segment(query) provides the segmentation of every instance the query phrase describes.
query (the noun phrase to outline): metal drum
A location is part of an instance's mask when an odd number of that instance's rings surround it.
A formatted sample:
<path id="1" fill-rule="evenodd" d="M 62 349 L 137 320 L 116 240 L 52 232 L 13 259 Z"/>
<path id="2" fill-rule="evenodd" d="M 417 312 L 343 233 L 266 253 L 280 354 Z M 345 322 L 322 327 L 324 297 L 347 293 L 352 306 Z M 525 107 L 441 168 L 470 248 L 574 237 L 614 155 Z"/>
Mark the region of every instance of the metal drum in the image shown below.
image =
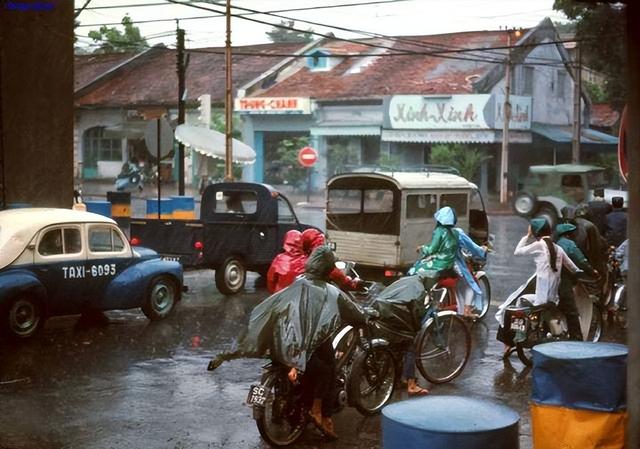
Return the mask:
<path id="1" fill-rule="evenodd" d="M 438 449 L 445 448 L 468 449 L 517 449 L 519 445 L 519 436 L 518 432 L 519 416 L 515 411 L 505 406 L 481 399 L 456 396 L 429 396 L 421 398 L 395 403 L 384 408 L 382 412 L 383 449 Z"/>

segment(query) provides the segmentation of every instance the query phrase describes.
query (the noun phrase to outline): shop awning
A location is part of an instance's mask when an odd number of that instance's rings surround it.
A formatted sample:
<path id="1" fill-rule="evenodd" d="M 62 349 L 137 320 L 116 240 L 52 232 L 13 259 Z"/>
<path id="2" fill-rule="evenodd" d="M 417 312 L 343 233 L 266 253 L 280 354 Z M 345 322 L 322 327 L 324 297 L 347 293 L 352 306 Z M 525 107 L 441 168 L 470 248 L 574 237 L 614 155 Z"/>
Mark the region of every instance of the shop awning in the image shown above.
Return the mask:
<path id="1" fill-rule="evenodd" d="M 571 143 L 573 138 L 572 128 L 569 126 L 561 126 L 536 123 L 532 123 L 531 131 L 555 142 L 562 143 Z M 581 131 L 581 143 L 586 144 L 601 144 L 618 145 L 618 138 L 589 128 L 583 128 Z"/>
<path id="2" fill-rule="evenodd" d="M 382 129 L 381 140 L 389 142 L 418 143 L 498 143 L 502 142 L 502 132 L 497 130 L 479 130 L 477 129 L 469 130 L 392 130 Z M 532 143 L 531 133 L 527 131 L 516 131 L 512 130 L 509 134 L 509 143 Z"/>
<path id="3" fill-rule="evenodd" d="M 179 125 L 175 131 L 175 139 L 194 150 L 206 156 L 225 159 L 225 134 L 219 132 L 208 128 L 185 125 Z M 233 161 L 246 164 L 251 164 L 255 162 L 256 154 L 252 148 L 239 140 L 233 139 L 232 143 Z"/>
<path id="4" fill-rule="evenodd" d="M 378 136 L 381 134 L 381 130 L 380 126 L 370 125 L 343 126 L 343 124 L 322 124 L 322 126 L 314 127 L 310 128 L 310 134 L 313 136 Z"/>

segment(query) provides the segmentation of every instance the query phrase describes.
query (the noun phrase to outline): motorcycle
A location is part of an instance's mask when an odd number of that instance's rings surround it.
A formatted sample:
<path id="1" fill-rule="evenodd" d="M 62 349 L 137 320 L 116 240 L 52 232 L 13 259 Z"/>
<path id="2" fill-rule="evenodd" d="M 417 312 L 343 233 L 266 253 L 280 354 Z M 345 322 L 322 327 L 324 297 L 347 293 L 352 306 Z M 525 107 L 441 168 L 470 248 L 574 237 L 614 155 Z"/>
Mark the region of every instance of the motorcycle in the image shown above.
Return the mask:
<path id="1" fill-rule="evenodd" d="M 125 172 L 121 172 L 117 177 L 115 181 L 115 187 L 117 191 L 130 191 L 135 190 L 142 191 L 144 178 L 143 174 L 139 167 L 131 167 L 129 171 Z"/>
<path id="2" fill-rule="evenodd" d="M 556 304 L 550 301 L 540 305 L 534 305 L 527 299 L 526 288 L 517 300 L 515 305 L 507 306 L 505 310 L 504 320 L 505 326 L 502 337 L 502 341 L 509 346 L 514 347 L 519 359 L 527 366 L 532 366 L 531 350 L 535 345 L 553 341 L 570 340 L 566 318 L 558 308 Z M 590 283 L 599 282 L 580 277 L 574 291 L 574 295 L 580 319 L 580 324 L 583 340 L 597 342 L 603 337 L 603 313 L 597 297 L 588 292 Z"/>
<path id="3" fill-rule="evenodd" d="M 335 413 L 339 412 L 348 405 L 352 405 L 365 415 L 377 413 L 392 397 L 395 385 L 396 365 L 393 360 L 394 356 L 386 341 L 372 336 L 371 323 L 375 320 L 376 312 L 369 310 L 367 314 L 371 317 L 363 326 L 353 328 L 352 338 L 344 347 L 345 351 L 336 362 L 336 374 L 333 407 Z M 259 385 L 251 385 L 246 403 L 253 407 L 253 415 L 262 438 L 273 446 L 285 446 L 293 444 L 301 437 L 310 420 L 309 413 L 313 400 L 311 387 L 303 376 L 293 384 L 288 377 L 289 368 L 275 362 L 271 362 L 263 367 L 264 371 Z"/>

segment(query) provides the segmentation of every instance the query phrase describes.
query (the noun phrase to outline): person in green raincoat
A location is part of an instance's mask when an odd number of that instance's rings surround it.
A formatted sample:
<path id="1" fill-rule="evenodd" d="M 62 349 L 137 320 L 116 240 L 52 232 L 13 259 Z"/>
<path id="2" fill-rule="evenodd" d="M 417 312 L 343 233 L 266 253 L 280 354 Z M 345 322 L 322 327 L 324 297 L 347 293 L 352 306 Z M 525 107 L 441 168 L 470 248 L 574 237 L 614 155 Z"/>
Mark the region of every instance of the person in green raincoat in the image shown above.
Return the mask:
<path id="1" fill-rule="evenodd" d="M 336 438 L 332 418 L 332 404 L 335 375 L 335 358 L 331 339 L 334 333 L 345 323 L 359 325 L 366 322 L 367 316 L 365 312 L 342 293 L 339 289 L 328 282 L 330 273 L 335 267 L 336 258 L 328 246 L 320 246 L 313 251 L 305 265 L 305 273 L 284 289 L 268 297 L 252 310 L 247 330 L 235 351 L 221 353 L 210 361 L 208 370 L 216 370 L 224 361 L 250 357 L 266 357 L 289 368 L 288 378 L 294 383 L 303 372 L 313 391 L 313 404 L 309 414 L 313 422 L 327 437 Z"/>
<path id="2" fill-rule="evenodd" d="M 453 228 L 456 223 L 456 217 L 455 213 L 451 207 L 447 206 L 438 210 L 435 214 L 436 226 L 433 232 L 431 242 L 425 245 L 420 246 L 416 249 L 420 253 L 420 258 L 409 271 L 410 275 L 416 274 L 420 275 L 424 278 L 427 291 L 436 283 L 439 278 L 451 273 L 452 277 L 457 275 L 452 271 L 455 261 L 458 248 L 458 236 Z"/>
<path id="3" fill-rule="evenodd" d="M 566 317 L 570 338 L 578 340 L 582 340 L 579 314 L 576 305 L 574 294 L 574 287 L 577 281 L 574 274 L 562 267 L 561 279 L 558 291 L 559 300 L 558 307 Z M 556 244 L 561 247 L 574 264 L 583 271 L 593 277 L 599 277 L 598 273 L 591 265 L 586 257 L 571 238 L 578 227 L 570 223 L 564 223 L 556 226 L 555 231 L 555 236 Z"/>

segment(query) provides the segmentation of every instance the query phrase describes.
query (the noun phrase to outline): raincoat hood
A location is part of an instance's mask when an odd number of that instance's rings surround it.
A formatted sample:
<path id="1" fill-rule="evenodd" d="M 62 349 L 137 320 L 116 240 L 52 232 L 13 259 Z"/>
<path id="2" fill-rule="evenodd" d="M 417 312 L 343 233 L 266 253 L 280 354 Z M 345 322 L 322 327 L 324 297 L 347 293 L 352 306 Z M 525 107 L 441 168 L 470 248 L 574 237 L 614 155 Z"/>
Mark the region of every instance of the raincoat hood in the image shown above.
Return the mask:
<path id="1" fill-rule="evenodd" d="M 297 230 L 289 230 L 285 235 L 283 245 L 284 252 L 292 256 L 296 256 L 302 254 L 303 250 L 302 233 Z"/>
<path id="2" fill-rule="evenodd" d="M 549 234 L 550 227 L 546 219 L 542 218 L 535 218 L 530 221 L 531 229 L 535 237 L 539 237 L 545 234 Z"/>
<path id="3" fill-rule="evenodd" d="M 569 223 L 565 223 L 557 225 L 555 231 L 557 236 L 559 237 L 572 232 L 576 230 L 578 228 L 574 225 Z"/>
<path id="4" fill-rule="evenodd" d="M 310 278 L 328 280 L 328 276 L 335 268 L 336 257 L 329 247 L 325 246 L 320 246 L 313 250 L 305 265 L 305 272 Z"/>
<path id="5" fill-rule="evenodd" d="M 323 233 L 316 229 L 312 228 L 302 231 L 302 239 L 303 249 L 308 255 L 316 248 L 320 246 L 325 244 L 325 237 Z"/>
<path id="6" fill-rule="evenodd" d="M 455 225 L 457 220 L 454 210 L 451 207 L 447 206 L 440 209 L 435 213 L 434 218 L 439 224 L 446 226 L 451 226 Z"/>

